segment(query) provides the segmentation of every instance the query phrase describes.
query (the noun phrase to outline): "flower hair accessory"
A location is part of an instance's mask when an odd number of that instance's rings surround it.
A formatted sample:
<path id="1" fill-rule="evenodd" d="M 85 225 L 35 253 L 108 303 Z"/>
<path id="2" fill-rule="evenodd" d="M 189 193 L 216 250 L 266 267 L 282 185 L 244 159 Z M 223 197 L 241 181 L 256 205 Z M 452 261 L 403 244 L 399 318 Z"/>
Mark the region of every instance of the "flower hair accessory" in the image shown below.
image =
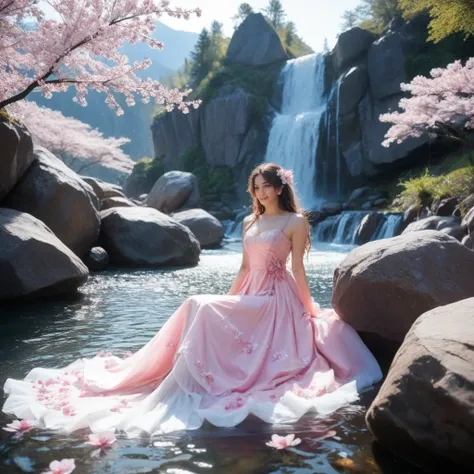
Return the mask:
<path id="1" fill-rule="evenodd" d="M 293 171 L 289 169 L 280 168 L 277 172 L 277 174 L 280 178 L 282 182 L 283 185 L 288 184 L 293 184 Z"/>

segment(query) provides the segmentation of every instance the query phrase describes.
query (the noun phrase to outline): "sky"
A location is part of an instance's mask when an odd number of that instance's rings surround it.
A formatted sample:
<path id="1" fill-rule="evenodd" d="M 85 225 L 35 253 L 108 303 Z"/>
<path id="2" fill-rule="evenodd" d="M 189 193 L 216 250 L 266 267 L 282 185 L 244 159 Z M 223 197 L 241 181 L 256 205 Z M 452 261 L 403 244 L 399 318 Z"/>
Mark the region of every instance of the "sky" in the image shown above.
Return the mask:
<path id="1" fill-rule="evenodd" d="M 359 4 L 361 0 L 280 0 L 287 15 L 285 20 L 294 22 L 299 36 L 316 52 L 323 50 L 324 39 L 327 38 L 330 48 L 336 44 L 336 35 L 340 32 L 341 16 L 345 10 L 352 9 Z M 234 31 L 231 17 L 235 15 L 242 0 L 172 0 L 171 4 L 185 8 L 194 8 L 199 7 L 202 11 L 202 15 L 199 19 L 194 16 L 191 20 L 176 19 L 163 16 L 160 21 L 174 29 L 187 31 L 200 32 L 204 26 L 208 28 L 214 19 L 224 24 L 224 35 L 231 37 Z M 260 12 L 267 5 L 269 0 L 246 0 L 256 12 Z"/>

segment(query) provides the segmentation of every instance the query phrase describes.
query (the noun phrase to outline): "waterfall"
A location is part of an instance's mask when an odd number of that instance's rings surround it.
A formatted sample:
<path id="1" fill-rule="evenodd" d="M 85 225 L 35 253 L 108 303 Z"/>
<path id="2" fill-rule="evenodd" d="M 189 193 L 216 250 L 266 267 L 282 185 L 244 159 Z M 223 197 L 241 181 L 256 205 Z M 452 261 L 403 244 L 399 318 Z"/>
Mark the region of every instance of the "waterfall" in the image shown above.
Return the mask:
<path id="1" fill-rule="evenodd" d="M 324 56 L 320 54 L 312 54 L 288 61 L 281 73 L 283 84 L 283 93 L 281 113 L 276 115 L 272 123 L 265 158 L 265 162 L 274 162 L 293 170 L 299 199 L 305 209 L 316 209 L 322 201 L 316 197 L 315 187 L 317 168 L 316 156 L 319 139 L 320 121 L 326 109 L 326 99 L 324 93 Z"/>
<path id="2" fill-rule="evenodd" d="M 371 240 L 378 240 L 393 237 L 401 224 L 403 219 L 403 214 L 386 214 L 381 224 L 376 232 L 374 236 Z"/>
<path id="3" fill-rule="evenodd" d="M 313 240 L 319 242 L 328 242 L 336 244 L 349 245 L 355 245 L 357 233 L 363 219 L 367 215 L 374 211 L 345 211 L 338 215 L 328 217 L 318 224 L 313 231 Z M 373 235 L 370 240 L 378 240 L 388 238 L 395 236 L 403 217 L 401 214 L 384 214 L 382 221 Z"/>

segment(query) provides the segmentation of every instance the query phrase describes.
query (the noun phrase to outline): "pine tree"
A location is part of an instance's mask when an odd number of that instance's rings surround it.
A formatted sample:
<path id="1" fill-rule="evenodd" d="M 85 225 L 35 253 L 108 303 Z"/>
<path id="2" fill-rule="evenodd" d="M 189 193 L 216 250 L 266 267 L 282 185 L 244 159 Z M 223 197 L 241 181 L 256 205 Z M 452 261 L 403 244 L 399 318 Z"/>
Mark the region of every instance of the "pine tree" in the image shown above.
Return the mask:
<path id="1" fill-rule="evenodd" d="M 244 21 L 250 14 L 254 13 L 254 11 L 250 4 L 246 3 L 241 3 L 243 4 L 240 4 L 236 15 L 233 16 L 232 19 L 234 22 L 234 28 L 236 29 L 240 23 Z"/>
<path id="2" fill-rule="evenodd" d="M 342 16 L 342 21 L 343 19 L 341 26 L 342 30 L 345 31 L 354 27 L 358 25 L 358 18 L 357 13 L 353 10 L 345 10 Z"/>
<path id="3" fill-rule="evenodd" d="M 289 21 L 286 25 L 285 42 L 287 46 L 291 46 L 297 34 L 296 31 L 296 27 L 294 23 L 294 22 Z"/>
<path id="4" fill-rule="evenodd" d="M 283 25 L 284 19 L 286 16 L 286 14 L 280 1 L 281 0 L 270 0 L 268 6 L 262 10 L 264 12 L 268 19 L 275 29 L 280 29 Z"/>
<path id="5" fill-rule="evenodd" d="M 212 46 L 211 38 L 207 29 L 203 28 L 198 38 L 198 40 L 191 54 L 191 63 L 192 61 L 190 76 L 192 86 L 197 86 L 206 76 L 209 72 L 212 66 L 212 56 L 211 52 Z"/>
<path id="6" fill-rule="evenodd" d="M 326 38 L 324 38 L 323 52 L 325 53 L 329 53 L 330 51 L 329 42 L 328 44 L 328 39 Z"/>

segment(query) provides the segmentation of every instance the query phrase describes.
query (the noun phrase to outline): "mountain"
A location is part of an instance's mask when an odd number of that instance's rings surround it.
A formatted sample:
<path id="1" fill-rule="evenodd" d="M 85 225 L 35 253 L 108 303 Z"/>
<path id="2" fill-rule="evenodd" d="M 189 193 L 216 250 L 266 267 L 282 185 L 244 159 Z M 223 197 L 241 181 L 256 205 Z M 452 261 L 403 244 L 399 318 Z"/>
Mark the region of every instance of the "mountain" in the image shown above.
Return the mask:
<path id="1" fill-rule="evenodd" d="M 104 103 L 105 95 L 91 90 L 87 96 L 88 106 L 83 107 L 72 101 L 74 94 L 72 89 L 65 93 L 54 94 L 52 99 L 46 99 L 39 93 L 31 94 L 30 99 L 35 101 L 39 104 L 60 111 L 66 116 L 71 116 L 89 124 L 94 128 L 98 128 L 105 136 L 126 137 L 132 140 L 123 147 L 124 151 L 136 160 L 143 156 L 153 156 L 153 146 L 150 128 L 156 105 L 152 103 L 143 105 L 139 100 L 134 107 L 127 107 L 122 100 L 118 100 L 125 112 L 120 118 Z M 141 77 L 150 77 L 156 80 L 163 79 L 177 71 L 183 64 L 186 57 L 189 57 L 199 34 L 175 30 L 158 21 L 153 37 L 164 43 L 164 50 L 152 50 L 146 45 L 141 43 L 133 45 L 127 44 L 121 50 L 128 55 L 130 62 L 141 61 L 147 57 L 152 60 L 152 64 L 146 71 L 140 71 Z"/>

